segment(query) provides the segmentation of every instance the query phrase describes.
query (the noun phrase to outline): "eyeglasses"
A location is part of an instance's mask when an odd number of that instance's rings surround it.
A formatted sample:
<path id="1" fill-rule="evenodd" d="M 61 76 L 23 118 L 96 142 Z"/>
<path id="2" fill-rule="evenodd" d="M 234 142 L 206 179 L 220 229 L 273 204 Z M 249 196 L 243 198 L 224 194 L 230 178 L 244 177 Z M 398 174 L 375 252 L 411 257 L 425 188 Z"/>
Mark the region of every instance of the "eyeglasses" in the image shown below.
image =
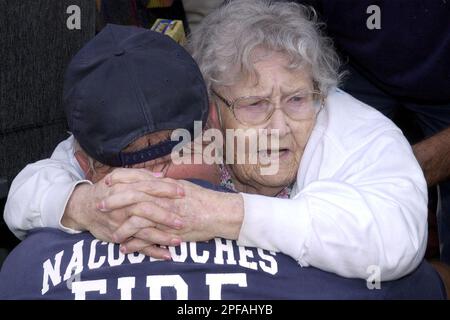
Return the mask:
<path id="1" fill-rule="evenodd" d="M 214 90 L 211 92 L 216 96 L 229 108 L 230 108 L 236 120 L 245 125 L 259 125 L 268 121 L 275 111 L 277 109 L 275 105 L 269 98 L 265 97 L 248 96 L 238 98 L 233 101 L 229 101 L 219 94 Z M 321 109 L 323 105 L 323 99 L 319 91 L 301 91 L 287 97 L 280 102 L 280 109 L 290 118 L 297 121 L 313 119 Z"/>

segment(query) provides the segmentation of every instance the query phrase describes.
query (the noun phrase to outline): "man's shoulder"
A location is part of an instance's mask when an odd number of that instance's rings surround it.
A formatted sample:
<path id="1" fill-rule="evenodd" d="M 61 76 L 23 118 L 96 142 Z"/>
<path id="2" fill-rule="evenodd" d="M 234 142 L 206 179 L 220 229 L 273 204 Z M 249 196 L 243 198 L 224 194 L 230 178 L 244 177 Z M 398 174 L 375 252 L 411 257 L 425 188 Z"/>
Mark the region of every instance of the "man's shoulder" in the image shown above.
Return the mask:
<path id="1" fill-rule="evenodd" d="M 200 242 L 183 243 L 177 247 L 169 247 L 173 261 L 162 261 L 139 254 L 122 254 L 119 249 L 119 245 L 98 240 L 88 233 L 74 234 L 67 234 L 55 229 L 41 228 L 35 230 L 17 247 L 13 251 L 5 262 L 0 275 L 0 288 L 8 289 L 0 297 L 19 299 L 25 298 L 68 299 L 78 296 L 83 297 L 89 281 L 94 281 L 99 287 L 91 288 L 88 298 L 101 299 L 105 298 L 120 299 L 124 293 L 119 284 L 124 281 L 133 281 L 137 287 L 130 292 L 135 299 L 155 299 L 149 292 L 149 288 L 156 286 L 165 298 L 173 299 L 178 296 L 197 299 L 214 298 L 209 287 L 221 287 L 229 281 L 235 286 L 222 292 L 222 298 L 244 298 L 248 296 L 263 298 L 271 297 L 272 293 L 265 290 L 266 286 L 260 286 L 261 281 L 265 281 L 272 286 L 289 277 L 298 270 L 297 263 L 288 257 L 264 250 L 252 248 L 240 248 L 235 241 L 222 239 Z M 285 298 L 290 297 L 289 293 L 279 290 L 278 295 Z M 68 285 L 72 281 L 81 281 L 76 287 Z M 244 288 L 238 289 L 244 284 Z"/>
<path id="2" fill-rule="evenodd" d="M 19 243 L 10 253 L 4 263 L 3 268 L 8 267 L 15 268 L 14 265 L 24 265 L 28 267 L 36 266 L 42 263 L 41 258 L 50 252 L 55 252 L 72 248 L 73 243 L 83 240 L 94 240 L 95 238 L 88 232 L 84 232 L 76 234 L 68 234 L 58 229 L 44 227 L 46 228 L 36 228 L 31 230 L 27 233 L 26 238 Z"/>
<path id="3" fill-rule="evenodd" d="M 29 299 L 71 299 L 75 298 L 100 299 L 121 299 L 128 294 L 135 299 L 173 299 L 179 297 L 190 299 L 207 299 L 218 298 L 217 293 L 223 299 L 344 299 L 417 297 L 422 298 L 439 298 L 441 294 L 438 279 L 429 266 L 424 265 L 410 276 L 395 282 L 382 284 L 382 290 L 368 290 L 366 282 L 360 279 L 347 279 L 313 268 L 302 268 L 290 257 L 277 253 L 255 248 L 239 247 L 234 240 L 216 239 L 206 242 L 183 243 L 178 247 L 170 247 L 173 261 L 160 261 L 138 254 L 121 254 L 118 245 L 100 241 L 88 233 L 72 235 L 51 228 L 41 228 L 35 230 L 13 251 L 0 272 L 0 298 Z M 411 290 L 413 284 L 415 289 Z"/>

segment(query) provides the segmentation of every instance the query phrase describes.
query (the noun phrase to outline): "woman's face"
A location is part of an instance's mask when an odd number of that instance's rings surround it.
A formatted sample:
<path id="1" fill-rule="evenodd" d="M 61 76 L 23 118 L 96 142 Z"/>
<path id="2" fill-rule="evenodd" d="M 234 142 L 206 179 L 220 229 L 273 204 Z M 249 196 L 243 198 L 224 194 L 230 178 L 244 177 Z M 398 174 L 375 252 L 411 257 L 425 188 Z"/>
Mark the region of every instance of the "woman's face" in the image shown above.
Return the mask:
<path id="1" fill-rule="evenodd" d="M 243 124 L 236 119 L 231 110 L 224 103 L 217 100 L 224 129 L 245 129 L 249 128 L 260 129 L 277 129 L 279 133 L 279 147 L 270 146 L 270 134 L 268 139 L 269 145 L 265 148 L 258 145 L 258 155 L 266 150 L 269 155 L 270 167 L 279 169 L 271 174 L 262 174 L 264 168 L 268 168 L 267 162 L 262 164 L 259 156 L 256 163 L 251 164 L 248 157 L 245 164 L 236 164 L 238 148 L 234 147 L 234 161 L 231 167 L 235 178 L 245 185 L 249 185 L 257 190 L 254 191 L 261 193 L 259 189 L 272 188 L 276 194 L 278 188 L 282 188 L 290 184 L 295 180 L 297 171 L 306 145 L 315 122 L 315 114 L 305 120 L 293 120 L 279 107 L 287 105 L 286 101 L 295 93 L 313 91 L 313 82 L 308 72 L 288 70 L 288 60 L 283 54 L 274 53 L 258 61 L 253 65 L 259 76 L 259 80 L 255 86 L 255 79 L 245 79 L 230 87 L 220 87 L 218 93 L 231 102 L 240 97 L 253 96 L 268 97 L 276 107 L 274 113 L 263 123 L 256 125 Z M 253 151 L 247 145 L 245 151 L 247 155 Z M 230 148 L 231 139 L 227 139 L 226 149 Z M 234 133 L 238 136 L 239 131 Z"/>

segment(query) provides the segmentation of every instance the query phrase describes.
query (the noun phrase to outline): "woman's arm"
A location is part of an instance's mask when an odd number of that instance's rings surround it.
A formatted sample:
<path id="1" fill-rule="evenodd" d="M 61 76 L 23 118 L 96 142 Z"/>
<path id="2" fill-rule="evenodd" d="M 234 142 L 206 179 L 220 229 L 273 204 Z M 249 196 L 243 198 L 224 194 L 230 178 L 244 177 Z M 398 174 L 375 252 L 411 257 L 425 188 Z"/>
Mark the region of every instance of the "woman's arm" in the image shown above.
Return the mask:
<path id="1" fill-rule="evenodd" d="M 303 266 L 309 265 L 347 277 L 367 278 L 370 274 L 370 265 L 379 268 L 381 279 L 388 280 L 399 278 L 413 270 L 421 261 L 426 247 L 427 227 L 427 192 L 425 180 L 407 142 L 400 132 L 393 130 L 378 137 L 352 154 L 332 173 L 325 178 L 307 184 L 292 200 L 272 199 L 254 195 L 244 195 L 245 211 L 244 220 L 239 238 L 239 244 L 257 246 L 270 250 L 281 251 L 293 257 Z"/>
<path id="2" fill-rule="evenodd" d="M 15 178 L 11 186 L 5 207 L 4 218 L 9 228 L 18 238 L 23 239 L 28 230 L 39 227 L 52 227 L 61 229 L 67 232 L 75 232 L 77 231 L 66 228 L 60 223 L 65 209 L 66 204 L 76 186 L 85 183 L 90 183 L 84 179 L 81 170 L 74 165 L 73 161 L 76 161 L 73 156 L 73 138 L 72 136 L 59 144 L 52 154 L 51 158 L 39 161 L 35 163 L 27 165 Z"/>

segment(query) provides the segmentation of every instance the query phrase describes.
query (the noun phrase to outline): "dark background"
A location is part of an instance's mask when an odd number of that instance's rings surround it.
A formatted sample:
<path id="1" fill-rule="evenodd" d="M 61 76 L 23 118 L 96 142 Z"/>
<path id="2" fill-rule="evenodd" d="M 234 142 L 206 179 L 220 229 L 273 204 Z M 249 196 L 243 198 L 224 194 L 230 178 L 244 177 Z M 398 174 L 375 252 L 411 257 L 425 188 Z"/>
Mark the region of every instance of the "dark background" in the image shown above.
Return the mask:
<path id="1" fill-rule="evenodd" d="M 29 163 L 50 156 L 57 143 L 68 137 L 66 121 L 61 104 L 64 70 L 70 59 L 95 33 L 95 0 L 0 0 L 0 177 L 1 181 L 0 186 L 0 210 L 3 214 L 6 192 L 15 175 Z M 69 5 L 78 5 L 81 10 L 81 30 L 69 30 L 66 25 L 66 20 L 70 16 L 66 11 Z M 10 249 L 19 241 L 7 229 L 2 218 L 0 222 L 0 247 Z M 0 254 L 6 254 L 3 249 Z"/>

